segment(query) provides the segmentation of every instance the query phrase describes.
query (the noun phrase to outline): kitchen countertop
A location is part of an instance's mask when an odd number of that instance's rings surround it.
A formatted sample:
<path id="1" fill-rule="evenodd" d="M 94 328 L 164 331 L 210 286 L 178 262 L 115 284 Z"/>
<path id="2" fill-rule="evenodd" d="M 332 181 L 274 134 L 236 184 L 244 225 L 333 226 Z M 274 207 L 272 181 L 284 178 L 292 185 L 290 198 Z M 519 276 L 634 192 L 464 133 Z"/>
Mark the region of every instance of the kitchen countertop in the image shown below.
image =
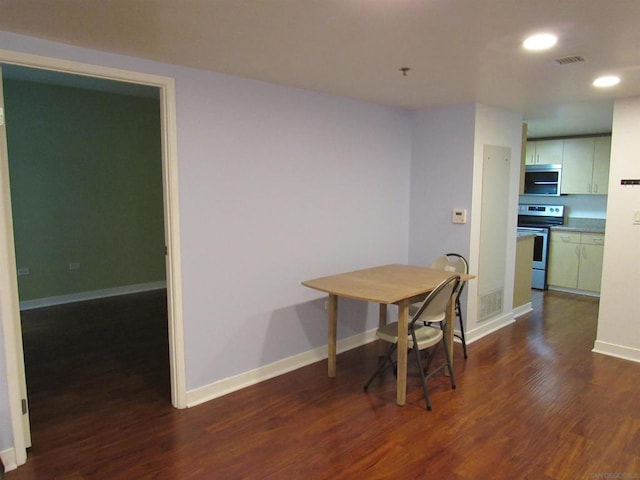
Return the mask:
<path id="1" fill-rule="evenodd" d="M 517 240 L 519 240 L 531 237 L 535 237 L 536 235 L 536 233 L 532 232 L 518 231 L 517 234 Z"/>
<path id="2" fill-rule="evenodd" d="M 568 217 L 564 225 L 554 226 L 550 228 L 553 230 L 575 231 L 591 233 L 604 233 L 605 229 L 606 219 L 580 218 L 576 218 Z"/>

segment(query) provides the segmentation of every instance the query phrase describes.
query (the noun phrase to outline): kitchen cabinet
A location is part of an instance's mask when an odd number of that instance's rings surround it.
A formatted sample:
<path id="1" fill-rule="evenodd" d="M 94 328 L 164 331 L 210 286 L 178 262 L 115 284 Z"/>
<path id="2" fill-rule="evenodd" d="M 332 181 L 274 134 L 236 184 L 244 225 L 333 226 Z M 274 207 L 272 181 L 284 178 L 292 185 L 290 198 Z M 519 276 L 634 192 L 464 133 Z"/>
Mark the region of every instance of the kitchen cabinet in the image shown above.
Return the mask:
<path id="1" fill-rule="evenodd" d="M 599 292 L 601 283 L 603 255 L 604 249 L 604 235 L 600 234 L 589 234 L 581 233 L 581 256 L 579 268 L 578 283 L 578 289 Z"/>
<path id="2" fill-rule="evenodd" d="M 597 137 L 564 139 L 562 166 L 563 164 L 561 194 L 608 194 L 608 184 L 611 140 L 610 136 Z"/>
<path id="3" fill-rule="evenodd" d="M 556 232 L 552 231 L 550 235 L 550 243 L 548 263 L 548 277 L 547 281 L 551 285 L 570 288 L 577 288 L 579 257 L 578 253 L 580 242 L 580 233 L 572 232 Z"/>
<path id="4" fill-rule="evenodd" d="M 604 245 L 604 235 L 599 233 L 556 231 L 551 230 L 548 266 L 548 283 L 553 286 L 596 292 L 600 291 Z"/>
<path id="5" fill-rule="evenodd" d="M 611 150 L 611 136 L 595 137 L 594 154 L 592 188 L 592 194 L 607 194 L 608 192 L 610 162 Z"/>
<path id="6" fill-rule="evenodd" d="M 514 282 L 513 307 L 516 308 L 531 302 L 532 274 L 532 263 L 535 234 L 518 235 L 516 247 L 516 256 Z"/>
<path id="7" fill-rule="evenodd" d="M 563 140 L 535 140 L 527 141 L 525 163 L 526 165 L 539 164 L 562 164 L 563 150 Z"/>

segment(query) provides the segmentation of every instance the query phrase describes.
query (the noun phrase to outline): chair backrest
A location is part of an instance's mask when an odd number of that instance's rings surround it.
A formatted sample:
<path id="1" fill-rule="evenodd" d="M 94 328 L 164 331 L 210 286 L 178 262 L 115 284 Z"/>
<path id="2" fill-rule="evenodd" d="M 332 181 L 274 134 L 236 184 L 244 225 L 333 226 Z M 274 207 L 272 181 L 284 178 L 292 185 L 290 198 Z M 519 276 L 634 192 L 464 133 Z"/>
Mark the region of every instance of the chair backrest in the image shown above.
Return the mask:
<path id="1" fill-rule="evenodd" d="M 442 270 L 449 271 L 453 273 L 462 273 L 469 274 L 469 269 L 467 260 L 461 255 L 456 253 L 448 253 L 441 256 L 434 260 L 430 266 L 432 268 Z"/>
<path id="2" fill-rule="evenodd" d="M 462 273 L 469 274 L 469 266 L 465 257 L 456 253 L 447 253 L 434 260 L 430 266 L 431 268 L 449 271 L 453 273 Z M 457 291 L 457 296 L 459 297 L 466 283 L 465 281 L 461 281 Z"/>
<path id="3" fill-rule="evenodd" d="M 460 275 L 454 274 L 449 277 L 439 284 L 435 289 L 430 292 L 410 321 L 411 327 L 422 317 L 436 320 L 440 317 L 444 318 L 449 300 L 456 300 L 452 297 L 457 293 L 460 282 Z"/>

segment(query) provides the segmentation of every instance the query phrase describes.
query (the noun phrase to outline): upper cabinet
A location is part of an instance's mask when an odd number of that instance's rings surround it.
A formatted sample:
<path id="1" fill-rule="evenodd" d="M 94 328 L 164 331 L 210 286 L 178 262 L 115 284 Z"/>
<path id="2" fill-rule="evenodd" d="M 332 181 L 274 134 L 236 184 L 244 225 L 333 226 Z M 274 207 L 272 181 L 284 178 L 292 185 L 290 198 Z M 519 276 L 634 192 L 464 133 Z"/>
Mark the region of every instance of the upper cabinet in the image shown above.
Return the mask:
<path id="1" fill-rule="evenodd" d="M 561 191 L 564 194 L 590 194 L 592 189 L 593 162 L 594 154 L 594 147 L 595 143 L 594 138 L 577 138 L 564 140 L 564 148 Z"/>
<path id="2" fill-rule="evenodd" d="M 610 136 L 603 137 L 595 137 L 593 170 L 592 185 L 593 185 L 591 194 L 607 194 L 608 192 L 610 162 L 611 150 L 611 138 Z"/>
<path id="3" fill-rule="evenodd" d="M 561 190 L 562 194 L 607 194 L 608 190 L 609 164 L 610 158 L 611 136 L 579 138 L 564 140 L 562 180 Z"/>
<path id="4" fill-rule="evenodd" d="M 603 135 L 599 136 L 544 140 L 526 140 L 526 149 L 524 155 L 524 165 L 549 164 L 562 164 L 561 194 L 608 194 L 608 188 L 611 142 L 611 135 Z M 519 193 L 523 193 L 522 186 Z"/>
<path id="5" fill-rule="evenodd" d="M 563 140 L 541 140 L 537 141 L 527 141 L 526 148 L 525 165 L 539 164 L 561 164 L 563 155 Z"/>

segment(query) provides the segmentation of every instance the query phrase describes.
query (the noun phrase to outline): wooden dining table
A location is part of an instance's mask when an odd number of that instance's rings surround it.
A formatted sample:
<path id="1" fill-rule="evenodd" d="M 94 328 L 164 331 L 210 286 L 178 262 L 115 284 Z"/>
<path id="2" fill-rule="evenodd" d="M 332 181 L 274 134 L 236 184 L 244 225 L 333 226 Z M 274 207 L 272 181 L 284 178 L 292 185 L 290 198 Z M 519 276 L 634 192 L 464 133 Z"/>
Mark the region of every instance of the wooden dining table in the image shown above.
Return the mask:
<path id="1" fill-rule="evenodd" d="M 423 267 L 398 264 L 390 264 L 327 276 L 301 282 L 305 286 L 329 294 L 328 309 L 328 377 L 336 377 L 336 356 L 338 297 L 350 298 L 379 304 L 379 327 L 387 324 L 387 305 L 396 304 L 398 308 L 397 388 L 396 399 L 398 405 L 404 405 L 406 401 L 408 331 L 409 305 L 422 299 L 439 284 L 456 272 Z M 444 334 L 450 352 L 453 352 L 453 326 L 455 318 L 455 306 L 453 301 L 448 306 Z M 475 277 L 471 274 L 459 274 L 464 282 Z"/>

